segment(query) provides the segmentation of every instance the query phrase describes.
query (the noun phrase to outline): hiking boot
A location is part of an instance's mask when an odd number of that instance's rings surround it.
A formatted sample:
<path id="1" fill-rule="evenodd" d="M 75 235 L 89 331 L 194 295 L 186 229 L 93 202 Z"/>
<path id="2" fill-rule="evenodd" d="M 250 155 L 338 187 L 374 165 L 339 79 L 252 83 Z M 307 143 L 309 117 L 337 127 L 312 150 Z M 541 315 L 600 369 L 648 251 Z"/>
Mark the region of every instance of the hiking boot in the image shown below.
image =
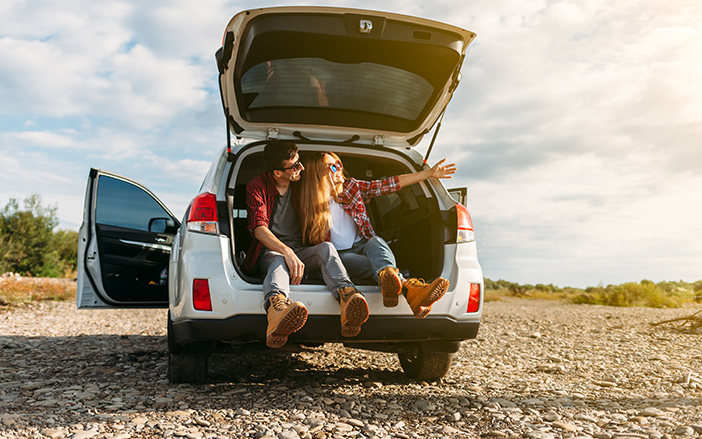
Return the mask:
<path id="1" fill-rule="evenodd" d="M 386 307 L 394 307 L 398 305 L 398 300 L 402 285 L 398 269 L 394 267 L 389 266 L 382 269 L 378 276 L 383 299 L 383 305 Z"/>
<path id="2" fill-rule="evenodd" d="M 290 334 L 297 331 L 303 327 L 306 322 L 308 314 L 306 307 L 300 302 L 293 302 L 280 293 L 270 298 L 270 305 L 267 311 L 268 324 L 266 334 L 266 345 L 271 348 L 280 348 L 286 344 Z"/>
<path id="3" fill-rule="evenodd" d="M 448 289 L 449 285 L 449 281 L 443 278 L 438 278 L 429 284 L 427 284 L 421 279 L 413 279 L 407 279 L 404 285 L 405 289 L 405 297 L 416 318 L 421 319 L 427 316 L 431 310 L 433 304 L 444 296 Z"/>
<path id="4" fill-rule="evenodd" d="M 341 335 L 344 337 L 352 337 L 356 336 L 360 333 L 361 325 L 368 320 L 369 314 L 368 305 L 363 295 L 354 287 L 344 287 L 337 291 L 339 298 L 341 313 Z"/>

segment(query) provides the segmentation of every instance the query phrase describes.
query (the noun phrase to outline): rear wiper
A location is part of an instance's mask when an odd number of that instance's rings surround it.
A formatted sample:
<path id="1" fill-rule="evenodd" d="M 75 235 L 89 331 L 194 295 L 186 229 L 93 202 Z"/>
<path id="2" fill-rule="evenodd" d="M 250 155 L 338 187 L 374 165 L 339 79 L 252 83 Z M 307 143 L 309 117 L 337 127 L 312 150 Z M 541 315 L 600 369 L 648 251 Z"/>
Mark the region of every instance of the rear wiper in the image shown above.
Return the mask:
<path id="1" fill-rule="evenodd" d="M 360 139 L 360 136 L 358 135 L 353 135 L 352 137 L 342 142 L 343 143 L 353 143 Z"/>
<path id="2" fill-rule="evenodd" d="M 304 136 L 299 132 L 301 131 L 294 131 L 293 134 L 296 137 L 301 140 L 310 142 L 312 140 Z"/>

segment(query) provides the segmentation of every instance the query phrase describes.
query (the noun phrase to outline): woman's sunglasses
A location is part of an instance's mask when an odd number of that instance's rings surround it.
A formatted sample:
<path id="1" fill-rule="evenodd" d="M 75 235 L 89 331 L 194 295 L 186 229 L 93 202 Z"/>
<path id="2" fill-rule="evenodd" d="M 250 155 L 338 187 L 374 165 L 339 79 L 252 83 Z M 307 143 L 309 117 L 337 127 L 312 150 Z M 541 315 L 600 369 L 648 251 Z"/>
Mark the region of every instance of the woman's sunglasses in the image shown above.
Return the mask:
<path id="1" fill-rule="evenodd" d="M 343 166 L 339 159 L 336 162 L 330 165 L 329 166 L 329 170 L 330 168 L 331 172 L 335 173 L 343 168 Z"/>

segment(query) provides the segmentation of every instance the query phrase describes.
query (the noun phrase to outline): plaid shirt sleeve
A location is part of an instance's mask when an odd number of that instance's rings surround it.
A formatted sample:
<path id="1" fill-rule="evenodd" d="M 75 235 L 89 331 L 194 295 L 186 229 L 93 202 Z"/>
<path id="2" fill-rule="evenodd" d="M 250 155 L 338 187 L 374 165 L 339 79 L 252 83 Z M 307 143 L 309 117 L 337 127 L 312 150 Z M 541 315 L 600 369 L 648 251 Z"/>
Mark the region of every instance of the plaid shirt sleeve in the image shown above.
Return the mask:
<path id="1" fill-rule="evenodd" d="M 253 179 L 247 184 L 246 193 L 248 224 L 248 230 L 252 233 L 257 226 L 268 226 L 273 202 L 268 186 L 262 174 Z"/>
<path id="2" fill-rule="evenodd" d="M 270 221 L 270 215 L 273 209 L 275 191 L 275 187 L 271 177 L 265 174 L 260 174 L 248 183 L 246 189 L 246 194 L 248 225 L 249 231 L 253 234 L 254 229 L 259 226 L 268 226 Z M 263 249 L 263 244 L 254 237 L 246 254 L 246 258 L 242 267 L 245 271 L 253 274 L 257 274 L 257 264 Z"/>
<path id="3" fill-rule="evenodd" d="M 398 176 L 394 176 L 381 180 L 370 181 L 358 180 L 351 178 L 346 181 L 343 192 L 338 196 L 338 200 L 344 209 L 354 220 L 363 236 L 368 239 L 372 238 L 375 234 L 365 207 L 364 200 L 398 191 L 400 189 Z"/>
<path id="4" fill-rule="evenodd" d="M 368 181 L 360 180 L 356 180 L 358 190 L 364 200 L 384 195 L 398 191 L 400 189 L 399 182 L 399 177 L 394 176 L 381 180 Z"/>

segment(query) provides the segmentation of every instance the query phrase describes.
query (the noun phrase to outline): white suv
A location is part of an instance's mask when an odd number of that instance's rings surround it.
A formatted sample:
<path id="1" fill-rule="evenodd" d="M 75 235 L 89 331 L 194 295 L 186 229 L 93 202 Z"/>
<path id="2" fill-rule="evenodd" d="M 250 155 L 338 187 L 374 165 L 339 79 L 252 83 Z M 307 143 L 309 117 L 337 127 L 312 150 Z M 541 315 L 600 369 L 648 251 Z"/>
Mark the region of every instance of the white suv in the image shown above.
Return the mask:
<path id="1" fill-rule="evenodd" d="M 122 176 L 91 169 L 86 192 L 83 223 L 80 230 L 77 307 L 84 308 L 168 307 L 169 379 L 174 382 L 203 382 L 206 378 L 208 358 L 221 343 L 236 346 L 264 343 L 267 324 L 261 278 L 242 272 L 241 265 L 252 238 L 247 228 L 245 184 L 263 170 L 262 151 L 268 139 L 292 140 L 299 146 L 301 159 L 316 151 L 335 151 L 342 159 L 349 176 L 371 180 L 421 170 L 427 163 L 413 148 L 439 119 L 457 86 L 466 49 L 476 35 L 467 30 L 428 20 L 382 12 L 318 7 L 286 7 L 245 11 L 234 16 L 227 26 L 222 47 L 216 52 L 222 101 L 227 123 L 227 145 L 216 158 L 181 223 L 148 189 Z M 430 280 L 440 276 L 450 280 L 450 288 L 425 319 L 417 320 L 404 300 L 395 308 L 384 308 L 378 285 L 360 282 L 356 283 L 368 301 L 371 315 L 358 336 L 348 339 L 340 336 L 339 305 L 320 279 L 306 278 L 301 285 L 291 286 L 291 298 L 304 303 L 310 313 L 305 327 L 289 336 L 289 344 L 310 345 L 339 342 L 349 347 L 396 352 L 408 377 L 431 380 L 444 376 L 461 341 L 477 336 L 482 309 L 483 277 L 478 260 L 472 222 L 465 205 L 465 187 L 448 191 L 438 179 L 431 179 L 369 201 L 367 206 L 375 231 L 388 242 L 396 257 L 398 267 L 409 276 Z"/>

